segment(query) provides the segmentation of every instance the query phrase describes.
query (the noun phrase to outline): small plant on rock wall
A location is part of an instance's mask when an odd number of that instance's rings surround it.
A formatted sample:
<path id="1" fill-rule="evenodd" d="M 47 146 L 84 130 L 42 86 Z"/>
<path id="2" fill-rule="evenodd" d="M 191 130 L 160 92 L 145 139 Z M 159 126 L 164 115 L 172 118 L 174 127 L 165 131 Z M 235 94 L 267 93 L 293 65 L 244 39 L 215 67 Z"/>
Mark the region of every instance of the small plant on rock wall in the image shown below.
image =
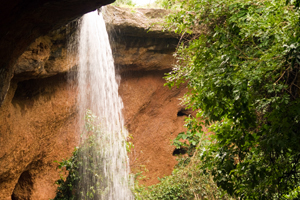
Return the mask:
<path id="1" fill-rule="evenodd" d="M 99 124 L 96 116 L 92 114 L 92 112 L 88 110 L 85 116 L 85 127 L 82 135 L 83 141 L 80 146 L 81 147 L 76 147 L 71 158 L 58 162 L 58 168 L 61 169 L 61 178 L 55 182 L 58 185 L 56 197 L 52 200 L 71 200 L 80 199 L 84 200 L 91 199 L 102 199 L 107 191 L 110 184 L 104 179 L 104 173 L 103 169 L 104 161 L 102 156 L 101 149 L 106 148 L 101 144 L 99 143 L 97 138 L 102 136 L 102 130 Z M 92 182 L 86 182 L 84 177 L 89 177 Z M 67 178 L 64 178 L 63 173 L 68 171 L 68 175 Z M 98 152 L 95 154 L 92 152 Z"/>
<path id="2" fill-rule="evenodd" d="M 79 148 L 77 147 L 76 147 L 73 153 L 72 157 L 67 160 L 64 160 L 60 162 L 58 162 L 58 168 L 62 170 L 61 173 L 60 179 L 55 182 L 58 186 L 56 196 L 53 200 L 72 200 L 76 199 L 74 194 L 77 188 L 75 187 L 77 186 L 80 179 L 79 176 L 78 156 L 78 152 Z M 69 173 L 66 179 L 65 177 L 64 179 L 63 172 L 65 172 L 68 171 Z M 63 169 L 65 170 L 67 171 L 63 171 Z"/>

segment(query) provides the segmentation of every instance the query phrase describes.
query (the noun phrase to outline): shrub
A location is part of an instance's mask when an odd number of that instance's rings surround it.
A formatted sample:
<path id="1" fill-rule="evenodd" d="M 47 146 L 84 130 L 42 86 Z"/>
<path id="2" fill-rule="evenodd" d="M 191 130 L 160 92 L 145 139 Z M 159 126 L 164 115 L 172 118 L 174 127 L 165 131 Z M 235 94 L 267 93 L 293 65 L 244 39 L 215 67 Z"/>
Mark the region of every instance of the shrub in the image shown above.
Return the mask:
<path id="1" fill-rule="evenodd" d="M 161 182 L 155 185 L 147 187 L 139 185 L 138 181 L 136 181 L 134 193 L 137 200 L 179 200 L 190 200 L 194 199 L 205 200 L 228 200 L 233 199 L 226 194 L 223 190 L 218 188 L 216 183 L 213 180 L 213 176 L 207 171 L 203 171 L 202 166 L 201 155 L 199 150 L 203 149 L 208 144 L 206 141 L 202 140 L 194 152 L 194 154 L 190 157 L 183 156 L 180 160 L 179 164 L 170 176 L 167 176 L 161 179 L 159 179 Z"/>
<path id="2" fill-rule="evenodd" d="M 198 134 L 204 131 L 200 128 L 205 124 L 213 133 L 210 138 L 211 144 L 202 154 L 203 170 L 209 169 L 212 173 L 214 180 L 220 188 L 242 199 L 281 199 L 295 192 L 299 186 L 300 172 L 300 83 L 299 75 L 300 69 L 300 31 L 299 20 L 300 16 L 299 1 L 273 0 L 185 0 L 181 1 L 169 0 L 180 5 L 180 10 L 176 13 L 172 13 L 167 19 L 169 27 L 182 34 L 183 40 L 176 53 L 177 62 L 171 73 L 167 74 L 166 78 L 170 87 L 184 82 L 188 85 L 189 91 L 184 98 L 186 105 L 191 108 L 198 111 L 198 119 L 190 118 L 189 132 L 178 137 L 196 140 Z M 191 149 L 196 146 L 191 142 Z"/>

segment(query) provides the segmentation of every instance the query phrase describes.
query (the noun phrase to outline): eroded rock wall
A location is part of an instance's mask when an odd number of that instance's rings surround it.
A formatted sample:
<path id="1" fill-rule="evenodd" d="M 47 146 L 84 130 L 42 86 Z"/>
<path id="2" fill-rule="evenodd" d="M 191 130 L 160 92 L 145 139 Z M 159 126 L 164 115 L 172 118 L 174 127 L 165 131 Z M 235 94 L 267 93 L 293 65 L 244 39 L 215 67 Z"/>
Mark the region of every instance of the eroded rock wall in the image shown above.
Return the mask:
<path id="1" fill-rule="evenodd" d="M 69 53 L 67 59 L 67 44 L 71 34 L 74 33 L 75 28 L 70 24 L 44 36 L 37 38 L 19 58 L 15 68 L 14 76 L 7 97 L 0 108 L 0 169 L 0 199 L 14 199 L 49 200 L 49 198 L 54 198 L 56 187 L 55 182 L 59 177 L 56 160 L 60 161 L 69 157 L 78 143 L 78 136 L 76 124 L 77 107 L 76 106 L 76 86 L 73 81 L 68 79 L 73 74 L 68 70 L 75 65 L 71 60 L 73 55 Z"/>
<path id="2" fill-rule="evenodd" d="M 58 29 L 36 39 L 26 50 L 18 59 L 16 64 L 14 68 L 14 79 L 19 81 L 31 79 L 39 79 L 49 77 L 68 72 L 76 65 L 75 60 L 75 51 L 67 50 L 72 48 L 67 45 L 71 45 L 71 41 L 75 39 L 74 38 L 78 24 L 76 21 L 75 21 Z"/>
<path id="3" fill-rule="evenodd" d="M 56 190 L 54 183 L 59 177 L 54 161 L 69 157 L 76 144 L 78 134 L 74 134 L 76 129 L 76 92 L 71 88 L 63 75 L 58 75 L 44 79 L 35 79 L 19 82 L 13 81 L 7 96 L 0 110 L 0 149 L 0 199 L 24 199 L 39 200 L 53 198 Z"/>
<path id="4" fill-rule="evenodd" d="M 143 175 L 147 177 L 140 182 L 149 186 L 158 182 L 158 177 L 162 178 L 167 175 L 170 175 L 174 167 L 177 162 L 173 154 L 175 147 L 171 145 L 171 141 L 181 132 L 185 130 L 183 127 L 184 123 L 184 116 L 178 114 L 184 107 L 180 105 L 179 97 L 181 97 L 185 91 L 185 88 L 174 88 L 171 90 L 164 86 L 165 81 L 162 78 L 167 71 L 154 71 L 142 72 L 139 71 L 135 72 L 131 72 L 130 74 L 122 76 L 120 87 L 120 94 L 124 102 L 124 113 L 126 121 L 126 126 L 129 132 L 133 137 L 132 141 L 134 146 L 130 155 L 131 165 L 131 170 L 135 173 L 143 172 Z"/>
<path id="5" fill-rule="evenodd" d="M 14 67 L 18 58 L 33 41 L 38 37 L 42 35 L 46 35 L 49 31 L 56 29 L 64 25 L 87 12 L 94 10 L 102 6 L 113 2 L 113 0 L 37 0 L 11 0 L 7 1 L 2 1 L 0 8 L 0 85 L 0 107 L 4 100 L 9 87 L 11 78 L 13 77 Z"/>

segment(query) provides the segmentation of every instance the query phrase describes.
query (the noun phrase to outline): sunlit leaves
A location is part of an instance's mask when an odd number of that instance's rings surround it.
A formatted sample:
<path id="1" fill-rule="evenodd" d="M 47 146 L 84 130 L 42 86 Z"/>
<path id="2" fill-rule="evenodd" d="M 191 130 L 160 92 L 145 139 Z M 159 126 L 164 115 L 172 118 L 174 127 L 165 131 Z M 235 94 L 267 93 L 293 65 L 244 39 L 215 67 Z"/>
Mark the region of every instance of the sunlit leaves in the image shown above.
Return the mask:
<path id="1" fill-rule="evenodd" d="M 181 10 L 167 18 L 170 28 L 175 30 L 179 33 L 189 33 L 191 37 L 184 37 L 181 44 L 176 53 L 178 60 L 174 70 L 166 76 L 169 87 L 186 81 L 190 90 L 184 98 L 186 104 L 192 108 L 201 110 L 201 118 L 214 134 L 211 138 L 214 142 L 206 149 L 210 150 L 203 154 L 204 166 L 211 169 L 218 185 L 232 194 L 237 195 L 243 199 L 268 199 L 279 198 L 293 190 L 299 186 L 300 170 L 300 146 L 300 133 L 299 112 L 294 110 L 300 106 L 299 94 L 300 84 L 298 76 L 300 60 L 299 36 L 300 30 L 299 22 L 300 14 L 299 9 L 283 0 L 248 1 L 244 0 L 186 0 L 181 2 Z M 198 121 L 195 119 L 189 122 L 195 123 L 185 135 L 181 134 L 178 138 L 194 141 L 194 137 L 200 129 L 195 131 Z M 195 148 L 192 142 L 190 147 Z"/>

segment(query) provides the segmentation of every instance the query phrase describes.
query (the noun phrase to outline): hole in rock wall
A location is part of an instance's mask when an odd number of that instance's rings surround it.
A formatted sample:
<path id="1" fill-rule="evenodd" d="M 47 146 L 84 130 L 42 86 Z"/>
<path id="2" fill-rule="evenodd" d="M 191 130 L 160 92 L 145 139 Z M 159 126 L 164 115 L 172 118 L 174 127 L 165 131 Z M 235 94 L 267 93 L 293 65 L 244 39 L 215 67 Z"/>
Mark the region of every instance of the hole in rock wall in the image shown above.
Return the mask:
<path id="1" fill-rule="evenodd" d="M 172 154 L 174 156 L 179 155 L 183 155 L 187 153 L 187 149 L 183 147 L 180 147 L 178 150 L 176 147 Z"/>
<path id="2" fill-rule="evenodd" d="M 31 194 L 32 196 L 33 184 L 32 177 L 29 171 L 26 171 L 22 173 L 19 179 L 17 184 L 16 185 L 14 190 L 12 196 L 11 195 L 12 200 L 30 200 Z"/>
<path id="3" fill-rule="evenodd" d="M 26 99 L 31 99 L 35 97 L 36 97 L 43 92 L 44 92 L 45 89 L 40 87 L 40 83 L 39 83 L 35 80 L 29 80 L 31 81 L 26 81 L 18 83 L 18 86 L 14 96 L 14 100 L 19 99 L 25 100 Z"/>
<path id="4" fill-rule="evenodd" d="M 15 100 L 19 100 L 23 101 L 27 99 L 35 99 L 39 98 L 40 95 L 47 95 L 49 98 L 54 94 L 55 90 L 50 88 L 55 88 L 54 86 L 60 87 L 60 84 L 68 82 L 67 81 L 67 76 L 75 76 L 73 71 L 73 73 L 69 74 L 63 73 L 58 74 L 48 77 L 43 78 L 41 77 L 37 79 L 32 79 L 20 81 L 17 84 L 17 89 L 16 89 L 13 101 Z"/>
<path id="5" fill-rule="evenodd" d="M 66 74 L 59 74 L 54 76 L 46 78 L 40 79 L 32 79 L 18 82 L 16 91 L 12 100 L 12 104 L 16 107 L 17 105 L 20 106 L 22 113 L 25 113 L 27 109 L 29 109 L 33 108 L 35 101 L 39 100 L 42 96 L 43 101 L 50 101 L 54 96 L 56 89 L 62 87 L 66 82 Z"/>
<path id="6" fill-rule="evenodd" d="M 188 116 L 187 110 L 186 112 L 183 108 L 182 110 L 178 111 L 177 116 Z"/>

